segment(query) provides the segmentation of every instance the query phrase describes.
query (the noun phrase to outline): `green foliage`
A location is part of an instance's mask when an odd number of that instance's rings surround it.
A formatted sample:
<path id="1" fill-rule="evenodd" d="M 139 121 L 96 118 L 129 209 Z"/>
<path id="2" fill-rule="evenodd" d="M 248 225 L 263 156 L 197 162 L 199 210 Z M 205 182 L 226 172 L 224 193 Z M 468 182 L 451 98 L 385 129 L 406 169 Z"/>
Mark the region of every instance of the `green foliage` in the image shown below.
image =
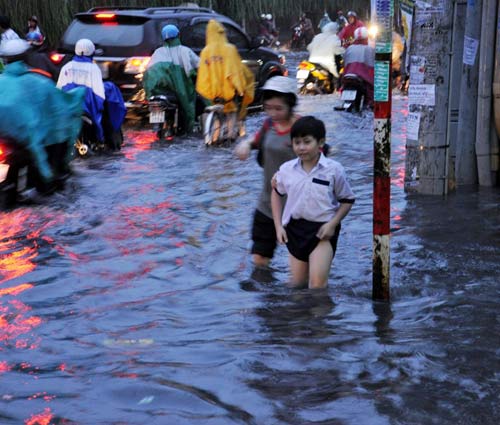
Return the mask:
<path id="1" fill-rule="evenodd" d="M 13 28 L 21 35 L 25 33 L 29 16 L 36 15 L 39 20 L 40 27 L 52 45 L 56 44 L 75 13 L 85 11 L 95 6 L 107 6 L 111 5 L 151 7 L 156 6 L 176 6 L 182 4 L 181 0 L 101 0 L 96 1 L 88 0 L 0 0 L 0 14 L 8 15 L 11 19 Z M 257 20 L 261 13 L 271 13 L 280 22 L 295 22 L 300 12 L 305 11 L 316 23 L 323 14 L 326 9 L 333 20 L 337 8 L 342 8 L 345 14 L 349 9 L 355 9 L 362 18 L 369 16 L 370 0 L 333 1 L 319 0 L 198 0 L 198 5 L 205 7 L 211 7 L 241 23 L 249 23 Z"/>

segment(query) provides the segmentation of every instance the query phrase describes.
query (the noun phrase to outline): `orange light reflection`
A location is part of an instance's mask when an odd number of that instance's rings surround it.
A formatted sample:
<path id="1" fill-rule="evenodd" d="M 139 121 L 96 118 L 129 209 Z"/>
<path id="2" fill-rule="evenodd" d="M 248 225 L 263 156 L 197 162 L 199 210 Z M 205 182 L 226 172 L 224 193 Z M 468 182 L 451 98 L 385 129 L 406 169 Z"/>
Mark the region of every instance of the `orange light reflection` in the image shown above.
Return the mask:
<path id="1" fill-rule="evenodd" d="M 53 418 L 54 417 L 52 413 L 50 408 L 45 408 L 43 412 L 38 414 L 33 414 L 30 418 L 25 420 L 25 425 L 50 425 Z"/>

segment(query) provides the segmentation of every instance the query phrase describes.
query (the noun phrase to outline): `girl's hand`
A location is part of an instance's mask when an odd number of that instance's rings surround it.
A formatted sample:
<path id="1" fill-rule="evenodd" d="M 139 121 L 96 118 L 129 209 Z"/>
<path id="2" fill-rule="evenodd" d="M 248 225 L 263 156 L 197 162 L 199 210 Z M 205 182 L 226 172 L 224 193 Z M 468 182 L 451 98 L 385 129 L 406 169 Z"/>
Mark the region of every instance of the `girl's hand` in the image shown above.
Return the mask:
<path id="1" fill-rule="evenodd" d="M 337 225 L 335 223 L 329 222 L 324 224 L 323 224 L 318 231 L 316 235 L 317 238 L 321 240 L 329 240 L 333 237 Z"/>
<path id="2" fill-rule="evenodd" d="M 281 225 L 276 231 L 277 236 L 277 240 L 280 244 L 284 244 L 288 242 L 286 231 Z"/>
<path id="3" fill-rule="evenodd" d="M 234 152 L 237 157 L 241 160 L 245 160 L 249 158 L 251 148 L 249 140 L 244 140 L 241 142 L 235 147 Z"/>

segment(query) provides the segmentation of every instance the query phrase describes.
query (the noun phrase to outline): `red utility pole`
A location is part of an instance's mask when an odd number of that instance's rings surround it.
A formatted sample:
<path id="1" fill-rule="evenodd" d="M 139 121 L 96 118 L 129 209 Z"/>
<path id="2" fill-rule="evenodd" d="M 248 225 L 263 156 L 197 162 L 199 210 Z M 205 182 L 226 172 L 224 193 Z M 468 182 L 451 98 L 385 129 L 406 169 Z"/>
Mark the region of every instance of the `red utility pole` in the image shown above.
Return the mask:
<path id="1" fill-rule="evenodd" d="M 372 14 L 379 29 L 379 35 L 376 42 L 374 87 L 374 183 L 373 206 L 373 282 L 372 299 L 377 300 L 389 301 L 390 297 L 390 167 L 391 141 L 390 137 L 391 129 L 391 80 L 392 58 L 392 26 L 394 10 L 394 0 L 375 0 L 375 10 L 372 9 Z"/>

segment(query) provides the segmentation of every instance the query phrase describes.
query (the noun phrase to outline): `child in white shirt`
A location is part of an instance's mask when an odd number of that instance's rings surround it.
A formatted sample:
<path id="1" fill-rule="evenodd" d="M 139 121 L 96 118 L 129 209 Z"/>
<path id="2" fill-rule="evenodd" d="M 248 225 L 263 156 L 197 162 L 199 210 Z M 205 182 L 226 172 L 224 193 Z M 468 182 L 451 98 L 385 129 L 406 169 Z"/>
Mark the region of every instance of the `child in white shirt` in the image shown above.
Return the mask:
<path id="1" fill-rule="evenodd" d="M 289 251 L 293 286 L 307 286 L 311 288 L 326 288 L 331 264 L 335 254 L 341 221 L 349 212 L 355 199 L 341 164 L 324 156 L 321 151 L 325 141 L 326 130 L 323 122 L 311 116 L 306 116 L 297 120 L 292 127 L 291 132 L 292 146 L 297 158 L 283 164 L 275 176 L 275 189 L 271 196 L 271 204 L 278 242 L 286 244 Z M 284 210 L 281 197 L 286 194 L 287 198 Z"/>

